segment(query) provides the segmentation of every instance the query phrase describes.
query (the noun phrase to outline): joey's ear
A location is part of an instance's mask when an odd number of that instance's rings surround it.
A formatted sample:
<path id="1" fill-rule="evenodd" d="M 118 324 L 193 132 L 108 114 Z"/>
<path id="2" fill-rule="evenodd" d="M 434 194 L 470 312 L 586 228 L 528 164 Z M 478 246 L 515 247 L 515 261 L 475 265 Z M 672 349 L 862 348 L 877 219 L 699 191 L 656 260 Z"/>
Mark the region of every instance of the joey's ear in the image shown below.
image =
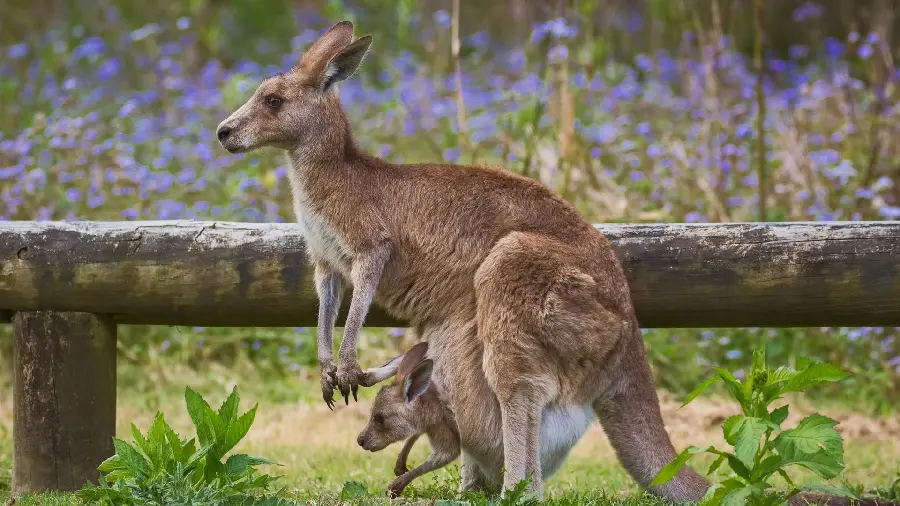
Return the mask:
<path id="1" fill-rule="evenodd" d="M 404 354 L 396 372 L 398 382 L 403 382 L 415 367 L 422 362 L 425 357 L 428 347 L 427 341 L 421 341 L 413 346 Z"/>
<path id="2" fill-rule="evenodd" d="M 417 365 L 407 377 L 404 382 L 404 390 L 406 403 L 414 400 L 424 393 L 428 387 L 430 383 L 433 366 L 433 360 L 427 359 Z"/>
<path id="3" fill-rule="evenodd" d="M 358 39 L 347 46 L 332 58 L 325 66 L 319 78 L 319 86 L 321 91 L 326 92 L 333 84 L 344 80 L 352 76 L 359 66 L 368 50 L 372 41 L 372 36 L 368 35 Z"/>
<path id="4" fill-rule="evenodd" d="M 405 355 L 399 355 L 383 365 L 365 370 L 360 380 L 360 384 L 365 387 L 369 387 L 374 385 L 394 376 L 397 372 L 399 364 L 401 363 Z"/>

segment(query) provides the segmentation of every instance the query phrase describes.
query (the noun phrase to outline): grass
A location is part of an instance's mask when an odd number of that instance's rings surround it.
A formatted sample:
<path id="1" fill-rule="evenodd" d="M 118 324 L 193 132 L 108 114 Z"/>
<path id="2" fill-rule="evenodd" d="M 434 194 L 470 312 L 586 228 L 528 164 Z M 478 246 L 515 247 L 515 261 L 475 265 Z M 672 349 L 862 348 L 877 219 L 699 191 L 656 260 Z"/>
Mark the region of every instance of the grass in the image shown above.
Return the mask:
<path id="1" fill-rule="evenodd" d="M 264 471 L 284 475 L 290 496 L 310 505 L 341 504 L 341 491 L 347 481 L 364 483 L 368 495 L 351 502 L 355 504 L 388 504 L 384 492 L 390 479 L 399 444 L 372 455 L 358 448 L 355 437 L 364 425 L 375 389 L 363 389 L 359 403 L 341 404 L 331 413 L 317 397 L 318 386 L 313 375 L 305 374 L 286 380 L 272 379 L 244 364 L 233 368 L 212 365 L 198 372 L 175 363 L 165 365 L 171 381 L 158 381 L 151 371 L 127 365 L 120 368 L 119 403 L 117 413 L 117 435 L 127 438 L 130 422 L 144 430 L 159 409 L 179 434 L 191 434 L 190 420 L 184 409 L 183 393 L 185 383 L 207 397 L 212 405 L 223 401 L 234 381 L 239 381 L 244 405 L 260 404 L 257 418 L 247 437 L 235 450 L 272 459 L 282 466 L 262 466 Z M 546 482 L 548 504 L 654 505 L 658 501 L 643 494 L 619 464 L 599 424 L 594 425 L 575 448 L 565 466 Z M 839 420 L 837 428 L 845 439 L 847 470 L 843 476 L 849 483 L 867 489 L 886 486 L 896 474 L 900 459 L 900 442 L 892 435 L 900 432 L 900 420 L 895 417 L 867 417 L 836 404 L 825 404 L 798 397 L 788 399 L 792 407 L 790 423 L 815 410 Z M 735 410 L 729 402 L 716 397 L 704 397 L 679 410 L 680 401 L 661 391 L 664 420 L 678 450 L 690 444 L 722 446 L 721 422 Z M 472 504 L 482 504 L 483 496 L 457 497 L 459 471 L 458 462 L 414 482 L 397 503 L 437 504 L 437 500 L 470 500 Z M 0 433 L 0 467 L 4 477 L 0 499 L 7 499 L 12 449 L 11 431 L 3 429 Z M 78 503 L 66 494 L 41 494 L 18 499 L 17 505 L 66 505 Z M 12 416 L 10 398 L 0 397 L 0 427 L 11 428 Z M 411 453 L 412 465 L 427 457 L 428 445 L 422 440 Z M 698 458 L 694 468 L 704 470 L 711 460 Z M 813 473 L 798 473 L 797 479 L 815 481 Z"/>

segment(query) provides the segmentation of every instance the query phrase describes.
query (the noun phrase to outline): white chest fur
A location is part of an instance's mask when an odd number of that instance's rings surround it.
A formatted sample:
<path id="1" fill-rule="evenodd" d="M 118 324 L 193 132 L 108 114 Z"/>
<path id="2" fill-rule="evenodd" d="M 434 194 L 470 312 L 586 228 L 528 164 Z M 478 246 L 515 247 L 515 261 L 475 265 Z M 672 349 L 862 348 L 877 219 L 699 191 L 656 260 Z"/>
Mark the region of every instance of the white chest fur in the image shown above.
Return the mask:
<path id="1" fill-rule="evenodd" d="M 325 217 L 318 212 L 316 206 L 309 198 L 300 180 L 295 174 L 291 174 L 290 179 L 295 216 L 297 222 L 311 254 L 324 261 L 333 268 L 345 274 L 349 274 L 351 263 L 351 257 L 350 250 L 343 238 L 334 228 Z"/>

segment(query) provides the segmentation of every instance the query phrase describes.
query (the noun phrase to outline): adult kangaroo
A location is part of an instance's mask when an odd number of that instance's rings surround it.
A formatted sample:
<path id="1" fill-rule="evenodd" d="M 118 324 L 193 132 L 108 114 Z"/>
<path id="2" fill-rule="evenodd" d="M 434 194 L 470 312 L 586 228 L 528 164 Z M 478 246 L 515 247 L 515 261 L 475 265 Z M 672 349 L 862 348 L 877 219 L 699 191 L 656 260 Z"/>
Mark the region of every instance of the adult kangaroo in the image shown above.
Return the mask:
<path id="1" fill-rule="evenodd" d="M 531 490 L 541 496 L 542 484 L 539 460 L 540 424 L 542 409 L 590 406 L 599 418 L 623 466 L 644 487 L 676 454 L 664 425 L 624 272 L 608 240 L 569 203 L 537 181 L 497 168 L 436 163 L 393 164 L 362 151 L 356 143 L 336 92 L 336 84 L 354 74 L 372 42 L 371 35 L 353 40 L 353 23 L 341 20 L 314 42 L 291 70 L 263 80 L 248 101 L 217 127 L 218 140 L 231 154 L 267 147 L 284 149 L 290 162 L 289 176 L 295 214 L 307 243 L 319 301 L 317 339 L 323 398 L 333 408 L 333 390 L 337 387 L 347 403 L 361 385 L 370 385 L 357 360 L 357 336 L 372 303 L 422 329 L 422 339 L 431 342 L 439 364 L 440 350 L 464 342 L 469 348 L 474 341 L 483 356 L 470 373 L 485 392 L 459 391 L 450 397 L 463 441 L 480 437 L 479 417 L 465 415 L 480 408 L 475 396 L 499 404 L 504 469 L 503 490 L 530 476 Z M 673 501 L 701 499 L 709 483 L 688 468 L 674 479 L 650 492 Z M 332 363 L 332 330 L 335 325 L 343 286 L 349 281 L 353 290 L 337 367 Z"/>

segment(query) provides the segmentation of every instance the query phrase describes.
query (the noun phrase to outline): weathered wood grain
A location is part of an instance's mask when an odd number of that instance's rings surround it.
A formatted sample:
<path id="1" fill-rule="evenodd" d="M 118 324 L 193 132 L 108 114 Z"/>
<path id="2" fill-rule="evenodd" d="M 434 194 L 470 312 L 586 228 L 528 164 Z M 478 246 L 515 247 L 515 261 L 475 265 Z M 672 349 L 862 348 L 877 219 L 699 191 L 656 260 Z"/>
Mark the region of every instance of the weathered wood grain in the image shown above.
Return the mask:
<path id="1" fill-rule="evenodd" d="M 116 389 L 116 325 L 108 318 L 82 313 L 62 313 L 50 311 L 18 312 L 14 318 L 14 357 L 13 462 L 12 491 L 15 496 L 37 491 L 58 490 L 75 491 L 89 481 L 96 484 L 99 477 L 97 466 L 114 453 Z"/>
<path id="2" fill-rule="evenodd" d="M 111 314 L 119 323 L 213 326 L 315 326 L 317 302 L 302 240 L 295 224 L 167 222 L 0 222 L 0 312 L 45 309 Z M 900 325 L 900 222 L 818 222 L 814 223 L 773 223 L 596 225 L 610 238 L 625 267 L 642 327 L 696 327 Z M 371 326 L 400 325 L 375 308 L 366 322 Z"/>

